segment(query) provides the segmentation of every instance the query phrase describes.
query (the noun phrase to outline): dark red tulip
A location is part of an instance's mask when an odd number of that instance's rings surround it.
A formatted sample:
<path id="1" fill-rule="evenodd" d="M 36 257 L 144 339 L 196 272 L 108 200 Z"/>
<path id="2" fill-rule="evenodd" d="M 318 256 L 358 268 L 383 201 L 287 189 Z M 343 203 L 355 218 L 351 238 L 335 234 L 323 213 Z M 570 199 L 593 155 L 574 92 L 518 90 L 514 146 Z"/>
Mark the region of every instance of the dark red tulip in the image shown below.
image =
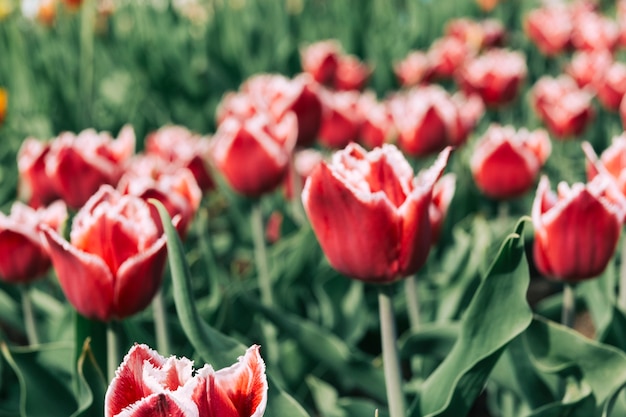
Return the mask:
<path id="1" fill-rule="evenodd" d="M 550 183 L 547 177 L 542 178 L 538 187 L 532 210 L 532 216 L 535 233 L 533 253 L 536 266 L 541 273 L 551 279 L 569 282 L 576 282 L 596 277 L 604 270 L 614 254 L 618 242 L 626 206 L 623 195 L 617 190 L 613 181 L 605 176 L 598 176 L 587 184 L 579 183 L 569 186 L 563 182 L 558 185 L 558 194 L 550 191 Z"/>
<path id="2" fill-rule="evenodd" d="M 396 135 L 396 129 L 388 102 L 380 102 L 376 99 L 375 95 L 366 93 L 361 95 L 358 105 L 362 120 L 358 137 L 358 142 L 368 149 L 372 149 L 383 145 L 383 143 L 389 143 Z"/>
<path id="3" fill-rule="evenodd" d="M 329 86 L 334 82 L 339 60 L 339 56 L 343 53 L 341 46 L 337 40 L 326 40 L 310 44 L 300 49 L 301 66 L 304 72 L 308 73 L 319 83 Z"/>
<path id="4" fill-rule="evenodd" d="M 525 58 L 521 53 L 502 49 L 492 49 L 475 58 L 469 60 L 457 71 L 457 80 L 461 89 L 467 94 L 478 94 L 487 106 L 494 107 L 509 103 L 517 97 L 522 83 L 526 77 L 527 69 Z"/>
<path id="5" fill-rule="evenodd" d="M 63 133 L 51 142 L 49 151 L 45 157 L 45 171 L 56 191 L 70 208 L 79 208 L 104 184 L 115 186 L 123 173 L 125 162 L 135 153 L 135 135 L 132 127 L 126 126 L 120 132 L 116 141 L 106 132 L 98 133 L 92 129 L 85 130 L 77 135 L 69 132 Z"/>
<path id="6" fill-rule="evenodd" d="M 471 47 L 462 40 L 451 36 L 440 38 L 433 42 L 428 51 L 428 58 L 431 64 L 432 74 L 432 78 L 443 79 L 448 79 L 452 78 L 458 69 L 464 62 L 475 54 L 476 50 Z"/>
<path id="7" fill-rule="evenodd" d="M 546 161 L 551 151 L 551 144 L 547 133 L 543 130 L 538 130 L 531 132 L 525 129 L 516 130 L 511 126 L 491 125 L 476 146 L 470 163 L 472 174 L 477 185 L 481 192 L 492 198 L 499 199 L 507 199 L 523 195 L 534 185 L 540 170 Z"/>
<path id="8" fill-rule="evenodd" d="M 27 284 L 43 276 L 49 269 L 52 264 L 39 234 L 39 228 L 44 224 L 54 229 L 58 229 L 68 216 L 65 203 L 58 201 L 45 208 L 34 209 L 19 202 L 13 203 L 9 216 L 0 213 L 0 263 L 0 280 L 7 282 Z"/>
<path id="9" fill-rule="evenodd" d="M 361 115 L 358 107 L 361 94 L 356 91 L 339 91 L 323 90 L 320 95 L 325 110 L 322 117 L 322 122 L 318 137 L 319 142 L 326 147 L 334 149 L 340 149 L 346 146 L 350 143 L 357 141 L 362 121 Z"/>
<path id="10" fill-rule="evenodd" d="M 74 218 L 68 242 L 50 227 L 42 225 L 42 235 L 45 241 L 61 287 L 67 299 L 80 314 L 88 318 L 106 321 L 128 317 L 146 308 L 160 287 L 166 255 L 166 236 L 159 233 L 159 229 L 151 216 L 148 204 L 136 196 L 123 195 L 108 185 L 103 185 L 78 212 Z"/>
<path id="11" fill-rule="evenodd" d="M 273 190 L 282 182 L 287 173 L 291 156 L 296 144 L 297 134 L 297 117 L 290 111 L 278 123 L 264 114 L 259 114 L 247 120 L 240 120 L 232 117 L 225 120 L 219 127 L 214 136 L 212 156 L 216 166 L 230 186 L 238 193 L 251 197 L 256 197 Z"/>
<path id="12" fill-rule="evenodd" d="M 415 178 L 411 167 L 396 146 L 386 144 L 369 152 L 353 142 L 343 150 L 335 153 L 330 163 L 323 162 L 317 166 L 306 182 L 302 195 L 304 207 L 319 242 L 332 267 L 349 277 L 369 282 L 381 283 L 392 282 L 414 273 L 424 264 L 431 245 L 432 237 L 430 210 L 434 185 L 444 170 L 450 153 L 450 147 L 443 151 L 433 166 Z"/>

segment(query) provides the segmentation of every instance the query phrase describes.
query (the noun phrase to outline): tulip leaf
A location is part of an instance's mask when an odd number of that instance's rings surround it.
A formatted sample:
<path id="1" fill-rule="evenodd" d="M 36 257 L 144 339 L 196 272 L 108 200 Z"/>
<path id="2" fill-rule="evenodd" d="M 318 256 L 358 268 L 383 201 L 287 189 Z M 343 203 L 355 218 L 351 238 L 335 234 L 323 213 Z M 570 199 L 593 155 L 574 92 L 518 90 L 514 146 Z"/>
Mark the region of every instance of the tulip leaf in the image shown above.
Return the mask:
<path id="1" fill-rule="evenodd" d="M 104 409 L 104 400 L 107 387 L 106 380 L 97 362 L 91 347 L 91 339 L 86 339 L 77 363 L 77 375 L 78 379 L 77 390 L 77 398 L 79 409 L 70 417 L 96 417 L 101 416 Z"/>
<path id="2" fill-rule="evenodd" d="M 402 357 L 408 358 L 412 355 L 427 355 L 439 359 L 445 358 L 449 353 L 457 340 L 461 325 L 457 322 L 451 322 L 449 323 L 438 323 L 440 324 L 425 323 L 417 330 L 405 333 L 399 341 L 399 349 Z"/>
<path id="3" fill-rule="evenodd" d="M 249 306 L 261 312 L 282 331 L 288 334 L 298 342 L 302 350 L 310 357 L 324 364 L 339 376 L 345 379 L 346 383 L 367 393 L 380 401 L 386 401 L 384 375 L 381 368 L 374 367 L 372 360 L 367 358 L 365 354 L 345 344 L 339 337 L 314 323 L 289 313 L 273 308 L 269 308 L 250 298 L 242 298 Z"/>
<path id="4" fill-rule="evenodd" d="M 199 314 L 194 301 L 191 285 L 191 278 L 182 243 L 167 211 L 159 201 L 150 200 L 158 209 L 167 238 L 168 254 L 176 309 L 185 334 L 198 354 L 215 368 L 233 365 L 237 357 L 245 354 L 246 347 L 238 341 L 218 331 L 205 322 Z M 285 392 L 274 380 L 268 370 L 267 374 L 269 390 L 268 390 L 267 415 L 278 417 L 310 417 L 301 405 Z"/>
<path id="5" fill-rule="evenodd" d="M 579 377 L 591 387 L 596 405 L 600 410 L 626 382 L 626 353 L 611 346 L 588 339 L 571 329 L 541 317 L 537 316 L 524 334 L 524 338 L 532 361 L 543 372 L 557 374 L 563 377 Z"/>
<path id="6" fill-rule="evenodd" d="M 450 353 L 437 369 L 427 378 L 422 387 L 419 407 L 415 407 L 413 416 L 462 416 L 466 415 L 485 384 L 490 373 L 507 345 L 528 327 L 532 319 L 531 311 L 526 300 L 526 293 L 529 283 L 528 267 L 524 255 L 523 239 L 521 235 L 524 223 L 522 220 L 516 228 L 516 232 L 506 238 L 495 261 L 473 297 L 462 319 L 459 336 Z"/>
<path id="7" fill-rule="evenodd" d="M 71 359 L 72 351 L 70 344 L 58 344 L 40 345 L 36 348 L 9 348 L 6 344 L 0 343 L 0 352 L 15 374 L 17 379 L 20 391 L 19 409 L 15 413 L 21 417 L 28 417 L 69 416 L 76 410 L 76 403 L 72 389 L 71 369 L 66 369 L 73 363 Z"/>

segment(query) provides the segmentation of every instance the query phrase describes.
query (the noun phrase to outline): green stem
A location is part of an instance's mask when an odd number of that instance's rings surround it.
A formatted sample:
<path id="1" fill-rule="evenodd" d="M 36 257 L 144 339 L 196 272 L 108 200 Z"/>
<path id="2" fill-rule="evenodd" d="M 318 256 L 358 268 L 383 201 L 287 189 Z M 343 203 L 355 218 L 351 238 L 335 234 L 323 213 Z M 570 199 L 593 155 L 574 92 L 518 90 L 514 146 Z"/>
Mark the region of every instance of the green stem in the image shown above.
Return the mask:
<path id="1" fill-rule="evenodd" d="M 94 0 L 85 0 L 81 6 L 80 25 L 80 65 L 79 82 L 80 100 L 78 100 L 78 114 L 82 116 L 81 120 L 83 127 L 87 127 L 91 126 L 91 110 L 93 86 L 94 68 L 94 32 L 96 5 Z"/>
<path id="2" fill-rule="evenodd" d="M 417 291 L 417 274 L 415 274 L 405 279 L 405 293 L 407 305 L 408 314 L 410 326 L 412 331 L 417 331 L 419 328 L 420 318 L 419 303 Z"/>
<path id="3" fill-rule="evenodd" d="M 170 356 L 170 343 L 167 322 L 167 316 L 162 291 L 162 289 L 157 292 L 152 303 L 157 349 L 160 354 L 164 356 Z"/>
<path id="4" fill-rule="evenodd" d="M 108 382 L 110 383 L 113 379 L 115 377 L 115 373 L 120 363 L 119 350 L 119 328 L 118 323 L 114 321 L 110 321 L 107 325 L 106 339 L 107 343 L 107 370 Z"/>
<path id="5" fill-rule="evenodd" d="M 290 158 L 290 166 L 289 164 L 292 196 L 291 197 L 292 213 L 295 220 L 299 225 L 305 224 L 306 220 L 306 214 L 305 214 L 301 196 L 303 187 L 302 180 L 296 169 L 295 164 L 295 151 Z"/>
<path id="6" fill-rule="evenodd" d="M 31 292 L 31 287 L 27 285 L 21 285 L 20 288 L 22 300 L 23 316 L 25 327 L 26 334 L 29 345 L 35 345 L 39 344 L 39 340 L 37 331 L 36 320 L 30 292 Z"/>
<path id="7" fill-rule="evenodd" d="M 397 337 L 396 333 L 395 320 L 391 296 L 391 288 L 388 286 L 379 286 L 379 305 L 382 349 L 384 371 L 389 412 L 390 417 L 405 417 L 406 413 L 405 400 L 402 387 L 402 381 L 399 357 L 396 342 Z"/>
<path id="8" fill-rule="evenodd" d="M 621 257 L 619 290 L 618 299 L 618 306 L 624 311 L 626 311 L 626 239 L 622 239 Z"/>
<path id="9" fill-rule="evenodd" d="M 273 295 L 267 259 L 263 219 L 260 200 L 253 204 L 251 216 L 251 224 L 254 246 L 254 254 L 260 292 L 261 294 L 261 302 L 264 306 L 273 307 Z M 278 357 L 276 328 L 267 322 L 263 322 L 262 327 L 265 338 L 267 356 L 266 356 L 268 363 L 273 364 L 277 363 Z"/>
<path id="10" fill-rule="evenodd" d="M 563 289 L 563 299 L 562 306 L 561 323 L 568 327 L 573 328 L 575 319 L 575 299 L 574 290 L 572 284 L 565 283 Z"/>

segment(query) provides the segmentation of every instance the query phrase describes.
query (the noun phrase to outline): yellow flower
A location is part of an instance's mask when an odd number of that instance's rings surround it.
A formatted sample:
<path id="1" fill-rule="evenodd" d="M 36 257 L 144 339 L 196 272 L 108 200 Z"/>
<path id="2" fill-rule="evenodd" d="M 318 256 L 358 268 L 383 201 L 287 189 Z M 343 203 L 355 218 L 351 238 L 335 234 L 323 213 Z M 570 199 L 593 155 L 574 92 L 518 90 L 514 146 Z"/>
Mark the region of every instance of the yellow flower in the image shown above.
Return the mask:
<path id="1" fill-rule="evenodd" d="M 10 15 L 13 10 L 13 2 L 10 0 L 0 0 L 0 20 L 2 20 L 8 16 Z"/>

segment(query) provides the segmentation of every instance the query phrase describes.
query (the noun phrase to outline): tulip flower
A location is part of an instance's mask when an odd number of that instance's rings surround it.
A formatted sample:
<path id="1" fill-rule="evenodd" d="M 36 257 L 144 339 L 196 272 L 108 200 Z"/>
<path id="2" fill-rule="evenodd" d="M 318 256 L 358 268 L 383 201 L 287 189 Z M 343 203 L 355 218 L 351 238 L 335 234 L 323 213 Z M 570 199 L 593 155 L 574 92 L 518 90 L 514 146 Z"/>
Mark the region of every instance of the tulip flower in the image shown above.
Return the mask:
<path id="1" fill-rule="evenodd" d="M 626 196 L 626 132 L 613 138 L 611 146 L 604 150 L 599 159 L 589 142 L 584 142 L 582 146 L 587 159 L 587 171 L 588 179 L 592 180 L 598 175 L 603 174 L 613 178 L 619 190 Z"/>
<path id="2" fill-rule="evenodd" d="M 202 193 L 191 171 L 186 168 L 169 165 L 160 158 L 150 155 L 144 155 L 131 161 L 129 168 L 121 179 L 117 188 L 123 194 L 135 195 L 146 201 L 153 198 L 161 202 L 167 210 L 171 218 L 178 216 L 177 230 L 183 239 L 186 234 L 187 228 L 193 219 L 201 201 Z M 160 217 L 156 207 L 150 205 L 151 212 L 156 225 L 162 231 L 162 227 Z"/>
<path id="3" fill-rule="evenodd" d="M 149 415 L 159 417 L 173 416 L 182 417 L 216 416 L 233 417 L 261 417 L 265 410 L 267 399 L 267 384 L 264 363 L 259 353 L 259 347 L 255 345 L 249 348 L 235 365 L 216 371 L 208 364 L 196 372 L 193 368 L 193 362 L 186 358 L 164 357 L 144 344 L 136 344 L 130 350 L 117 370 L 106 392 L 104 417 L 136 417 Z"/>
<path id="4" fill-rule="evenodd" d="M 412 169 L 402 154 L 395 146 L 386 144 L 369 152 L 353 142 L 343 150 L 335 153 L 330 163 L 324 162 L 318 165 L 306 181 L 302 196 L 304 207 L 319 242 L 330 263 L 335 269 L 349 277 L 369 282 L 382 283 L 392 282 L 416 272 L 424 263 L 430 248 L 432 235 L 429 213 L 434 185 L 446 166 L 450 148 L 443 151 L 433 167 L 414 178 Z"/>
<path id="5" fill-rule="evenodd" d="M 571 44 L 571 37 L 573 29 L 573 22 L 566 6 L 562 4 L 555 4 L 557 5 L 543 7 L 532 10 L 526 17 L 524 24 L 524 28 L 526 33 L 531 40 L 544 55 L 551 56 L 557 55 L 564 52 Z"/>
<path id="6" fill-rule="evenodd" d="M 557 138 L 564 139 L 576 137 L 582 133 L 594 116 L 594 111 L 591 103 L 593 96 L 588 89 L 580 89 L 574 80 L 564 74 L 555 79 L 545 76 L 539 79 L 532 90 L 535 108 L 540 118 Z"/>
<path id="7" fill-rule="evenodd" d="M 419 51 L 411 51 L 408 55 L 401 60 L 393 65 L 394 72 L 400 85 L 404 87 L 411 87 L 429 81 L 433 71 L 429 57 L 425 52 Z"/>
<path id="8" fill-rule="evenodd" d="M 234 118 L 227 118 L 219 127 L 214 136 L 212 155 L 217 167 L 231 187 L 239 193 L 251 197 L 257 197 L 276 188 L 287 174 L 290 159 L 296 143 L 297 135 L 297 117 L 291 112 L 285 115 L 281 120 L 276 122 L 263 113 L 244 121 Z"/>
<path id="9" fill-rule="evenodd" d="M 541 168 L 546 161 L 551 151 L 551 144 L 547 133 L 543 130 L 538 130 L 531 132 L 525 129 L 516 130 L 511 126 L 491 125 L 477 145 L 470 163 L 472 174 L 479 189 L 487 196 L 497 199 L 506 199 L 520 196 L 527 192 L 534 184 Z"/>
<path id="10" fill-rule="evenodd" d="M 613 62 L 604 73 L 602 77 L 597 78 L 594 86 L 597 92 L 597 95 L 600 102 L 606 109 L 613 111 L 617 111 L 626 92 L 626 64 L 619 62 Z"/>
<path id="11" fill-rule="evenodd" d="M 125 162 L 135 152 L 135 135 L 132 127 L 126 126 L 120 131 L 118 139 L 114 140 L 107 132 L 98 133 L 92 129 L 83 130 L 79 135 L 68 132 L 63 133 L 51 142 L 50 149 L 45 158 L 45 170 L 56 191 L 71 208 L 79 208 L 104 184 L 116 185 L 123 172 Z"/>
<path id="12" fill-rule="evenodd" d="M 34 281 L 46 273 L 51 265 L 50 259 L 39 234 L 39 228 L 44 224 L 55 230 L 59 228 L 62 223 L 68 217 L 65 203 L 58 201 L 45 208 L 34 209 L 19 202 L 13 203 L 9 216 L 0 213 L 0 251 L 3 255 L 0 259 L 0 279 L 6 282 L 26 284 Z"/>
<path id="13" fill-rule="evenodd" d="M 295 174 L 299 176 L 298 181 L 301 189 L 303 184 L 318 164 L 322 162 L 323 156 L 321 152 L 311 148 L 295 151 L 294 160 L 294 169 L 289 171 L 287 176 L 284 181 L 284 187 L 285 197 L 290 200 L 294 197 L 294 180 L 291 176 Z"/>
<path id="14" fill-rule="evenodd" d="M 589 86 L 592 87 L 598 83 L 599 78 L 602 78 L 607 70 L 615 60 L 609 51 L 603 50 L 598 51 L 581 51 L 574 54 L 569 64 L 565 69 L 566 73 L 572 77 L 581 88 Z"/>
<path id="15" fill-rule="evenodd" d="M 449 79 L 453 77 L 457 70 L 465 61 L 475 54 L 475 50 L 463 41 L 456 37 L 448 36 L 436 40 L 431 45 L 428 51 L 428 58 L 431 64 L 432 77 L 439 79 Z"/>
<path id="16" fill-rule="evenodd" d="M 485 48 L 494 47 L 501 45 L 505 36 L 505 29 L 501 22 L 496 19 L 488 19 L 477 21 L 466 18 L 456 18 L 447 22 L 445 29 L 445 35 L 458 38 L 471 47 L 476 50 Z"/>
<path id="17" fill-rule="evenodd" d="M 365 93 L 361 95 L 358 105 L 362 120 L 358 136 L 358 142 L 368 149 L 373 149 L 391 141 L 396 135 L 396 129 L 388 102 L 378 102 L 374 94 Z"/>
<path id="18" fill-rule="evenodd" d="M 68 300 L 82 316 L 103 321 L 125 318 L 142 310 L 148 305 L 160 287 L 166 254 L 165 235 L 161 234 L 151 215 L 149 206 L 138 197 L 122 195 L 110 186 L 104 184 L 75 215 L 71 230 L 69 243 L 52 228 L 42 225 L 42 232 L 61 287 Z"/>
<path id="19" fill-rule="evenodd" d="M 429 211 L 429 215 L 432 233 L 432 244 L 434 244 L 438 241 L 441 234 L 441 230 L 447 214 L 448 210 L 456 189 L 456 174 L 450 173 L 441 177 L 435 184 L 433 190 L 432 202 Z"/>
<path id="20" fill-rule="evenodd" d="M 146 137 L 145 146 L 145 152 L 148 154 L 157 155 L 168 163 L 176 167 L 183 167 L 189 169 L 194 176 L 198 185 L 202 191 L 207 191 L 212 190 L 215 186 L 208 165 L 210 158 L 210 153 L 211 141 L 207 138 L 194 133 L 182 126 L 169 125 L 160 128 Z"/>
<path id="21" fill-rule="evenodd" d="M 569 186 L 563 182 L 558 185 L 558 193 L 551 192 L 548 177 L 543 177 L 539 184 L 532 209 L 532 219 L 535 230 L 535 237 L 533 250 L 535 263 L 539 271 L 548 278 L 571 283 L 597 277 L 606 267 L 616 249 L 623 220 L 626 213 L 626 201 L 611 179 L 601 174 L 587 184 L 579 183 Z"/>
<path id="22" fill-rule="evenodd" d="M 615 49 L 618 43 L 620 34 L 617 23 L 594 12 L 581 13 L 575 20 L 571 37 L 573 46 L 578 50 L 605 50 L 609 51 Z"/>
<path id="23" fill-rule="evenodd" d="M 339 57 L 342 53 L 341 45 L 335 40 L 318 41 L 300 49 L 301 64 L 304 72 L 309 73 L 318 83 L 330 86 L 334 81 L 338 65 Z"/>
<path id="24" fill-rule="evenodd" d="M 362 90 L 365 86 L 372 71 L 370 67 L 364 63 L 357 57 L 353 55 L 341 55 L 339 58 L 337 67 L 333 81 L 333 87 L 337 90 L 343 90 L 347 91 L 352 90 Z"/>
<path id="25" fill-rule="evenodd" d="M 19 175 L 18 188 L 18 193 L 21 199 L 27 201 L 29 205 L 35 208 L 45 206 L 60 198 L 59 194 L 54 187 L 54 183 L 46 172 L 46 157 L 50 149 L 50 144 L 42 142 L 33 138 L 27 138 L 22 143 L 17 155 L 17 163 Z"/>
<path id="26" fill-rule="evenodd" d="M 334 149 L 340 149 L 345 147 L 351 142 L 357 141 L 362 121 L 358 106 L 359 106 L 360 93 L 356 91 L 344 91 L 338 92 L 327 90 L 323 90 L 320 96 L 325 109 L 322 119 L 320 130 L 318 135 L 319 142 L 326 147 Z"/>

